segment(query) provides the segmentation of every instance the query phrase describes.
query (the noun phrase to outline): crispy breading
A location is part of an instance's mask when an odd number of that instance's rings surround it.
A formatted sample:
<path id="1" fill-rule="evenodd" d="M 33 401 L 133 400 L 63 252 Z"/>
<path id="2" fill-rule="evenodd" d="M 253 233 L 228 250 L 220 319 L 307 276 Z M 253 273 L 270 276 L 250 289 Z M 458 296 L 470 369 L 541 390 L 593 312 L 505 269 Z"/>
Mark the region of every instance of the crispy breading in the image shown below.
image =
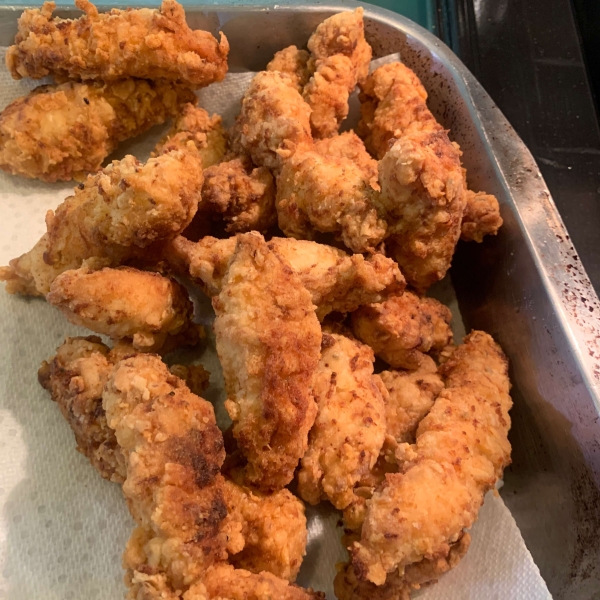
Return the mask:
<path id="1" fill-rule="evenodd" d="M 290 482 L 298 462 L 306 451 L 308 434 L 316 415 L 317 408 L 311 393 L 311 385 L 320 355 L 321 329 L 308 291 L 303 287 L 300 279 L 290 266 L 270 250 L 260 233 L 238 234 L 236 250 L 229 264 L 219 296 L 212 299 L 217 318 L 214 324 L 217 352 L 222 365 L 228 399 L 225 404 L 234 424 L 233 433 L 247 461 L 246 474 L 247 480 L 265 490 L 277 490 Z"/>
<path id="2" fill-rule="evenodd" d="M 362 140 L 358 137 L 354 131 L 348 131 L 337 135 L 316 141 L 314 145 L 314 150 L 324 156 L 349 159 L 357 166 L 363 170 L 372 188 L 379 191 L 378 176 L 378 162 L 369 155 Z"/>
<path id="3" fill-rule="evenodd" d="M 352 314 L 352 326 L 354 334 L 362 341 L 370 346 L 376 354 L 394 368 L 417 370 L 422 364 L 426 353 L 439 353 L 453 340 L 450 325 L 452 315 L 448 308 L 435 299 L 422 297 L 408 291 L 403 294 L 391 297 L 382 303 L 362 306 Z"/>
<path id="4" fill-rule="evenodd" d="M 196 146 L 202 159 L 202 165 L 205 170 L 221 161 L 226 151 L 227 145 L 227 138 L 222 123 L 222 118 L 215 114 L 210 116 L 208 112 L 192 103 L 187 103 L 181 109 L 171 128 L 167 133 L 157 144 L 153 152 L 153 156 L 173 150 L 184 148 L 191 142 Z"/>
<path id="5" fill-rule="evenodd" d="M 185 288 L 174 280 L 153 272 L 146 272 L 126 267 L 115 269 L 108 267 L 95 272 L 83 267 L 76 270 L 65 271 L 54 280 L 46 298 L 49 303 L 58 307 L 72 323 L 115 339 L 130 338 L 134 348 L 139 350 L 156 351 L 162 347 L 168 336 L 174 336 L 188 330 L 194 332 L 193 315 L 193 305 Z"/>
<path id="6" fill-rule="evenodd" d="M 247 157 L 239 157 L 232 160 L 217 164 L 205 170 L 200 211 L 221 217 L 225 223 L 225 230 L 229 233 L 239 233 L 255 230 L 263 233 L 276 224 L 277 218 L 275 207 L 275 186 L 273 177 L 266 167 L 255 167 Z"/>
<path id="7" fill-rule="evenodd" d="M 386 417 L 386 434 L 396 442 L 413 442 L 418 425 L 432 407 L 437 397 L 444 387 L 444 383 L 439 375 L 434 361 L 430 357 L 424 356 L 420 366 L 416 371 L 382 371 L 380 376 L 388 392 L 385 409 Z"/>
<path id="8" fill-rule="evenodd" d="M 57 350 L 57 354 L 48 362 L 44 361 L 37 373 L 41 386 L 50 392 L 52 400 L 56 402 L 75 435 L 77 450 L 87 457 L 91 463 L 104 478 L 121 483 L 125 480 L 126 474 L 125 460 L 112 429 L 108 425 L 102 403 L 102 391 L 114 366 L 109 355 L 109 350 L 96 335 L 85 338 L 68 338 Z"/>
<path id="9" fill-rule="evenodd" d="M 461 166 L 459 149 L 451 143 L 444 130 L 432 133 L 412 132 L 400 137 L 379 163 L 380 202 L 386 209 L 390 236 L 386 242 L 390 256 L 394 258 L 410 284 L 422 291 L 444 277 L 449 268 L 461 231 L 461 220 L 467 203 Z"/>
<path id="10" fill-rule="evenodd" d="M 324 329 L 321 358 L 314 380 L 313 391 L 318 407 L 317 417 L 309 435 L 309 444 L 298 474 L 298 492 L 303 499 L 312 504 L 317 504 L 323 499 L 327 499 L 338 509 L 345 509 L 353 501 L 355 484 L 374 466 L 383 444 L 386 430 L 385 409 L 386 391 L 379 377 L 373 374 L 374 355 L 370 348 L 351 338 Z"/>
<path id="11" fill-rule="evenodd" d="M 371 186 L 363 170 L 349 159 L 322 155 L 314 151 L 298 152 L 290 159 L 286 161 L 277 180 L 277 209 L 279 226 L 287 236 L 302 239 L 312 239 L 315 231 L 335 234 L 351 251 L 360 253 L 372 250 L 384 239 L 387 231 L 377 199 L 377 193 Z"/>
<path id="12" fill-rule="evenodd" d="M 496 235 L 503 223 L 503 219 L 500 215 L 499 203 L 495 196 L 482 192 L 474 192 L 467 189 L 466 196 L 466 206 L 461 225 L 461 239 L 467 241 L 474 241 L 481 243 L 485 235 Z"/>
<path id="13" fill-rule="evenodd" d="M 334 590 L 338 600 L 409 600 L 411 591 L 436 582 L 439 577 L 457 565 L 466 553 L 470 545 L 471 537 L 468 533 L 464 533 L 458 541 L 451 545 L 447 556 L 431 559 L 425 559 L 407 566 L 402 576 L 396 571 L 389 574 L 384 585 L 377 586 L 370 582 L 358 579 L 352 565 L 348 564 L 341 570 L 337 574 L 334 581 Z"/>
<path id="14" fill-rule="evenodd" d="M 304 504 L 286 489 L 266 495 L 226 479 L 224 491 L 230 519 L 239 524 L 243 548 L 230 552 L 230 563 L 237 568 L 245 569 L 253 573 L 267 571 L 281 578 L 293 582 L 296 578 L 306 551 L 307 533 Z"/>
<path id="15" fill-rule="evenodd" d="M 510 444 L 507 438 L 510 422 L 508 412 L 512 405 L 506 359 L 501 350 L 488 334 L 474 330 L 439 369 L 447 387 L 440 393 L 431 410 L 418 427 L 415 445 L 402 444 L 397 451 L 398 460 L 404 461 L 401 473 L 388 475 L 369 503 L 360 542 L 355 542 L 351 550 L 353 566 L 358 578 L 380 585 L 385 583 L 387 574 L 427 558 L 432 559 L 447 556 L 451 546 L 476 519 L 486 492 L 493 487 L 510 461 Z"/>
<path id="16" fill-rule="evenodd" d="M 197 210 L 196 190 L 201 187 L 203 180 L 201 161 L 198 152 L 194 149 L 173 151 L 141 163 L 134 156 L 127 156 L 120 161 L 115 161 L 96 174 L 90 176 L 53 212 L 49 211 L 46 216 L 47 231 L 32 250 L 18 258 L 11 260 L 8 267 L 0 268 L 0 279 L 7 282 L 7 292 L 29 295 L 47 295 L 53 280 L 66 270 L 79 268 L 86 259 L 90 268 L 121 265 L 126 259 L 134 257 L 155 242 L 176 237 L 190 222 Z"/>
<path id="17" fill-rule="evenodd" d="M 103 402 L 108 424 L 115 432 L 118 443 L 127 460 L 127 476 L 122 488 L 132 515 L 138 523 L 139 531 L 134 534 L 124 561 L 129 571 L 127 577 L 131 582 L 135 570 L 150 574 L 153 569 L 165 573 L 174 589 L 182 589 L 198 579 L 211 564 L 226 559 L 227 536 L 225 528 L 227 514 L 220 471 L 225 455 L 222 435 L 217 427 L 212 405 L 191 392 L 180 379 L 171 374 L 157 355 L 139 354 L 118 362 L 104 387 Z"/>
<path id="18" fill-rule="evenodd" d="M 314 242 L 289 238 L 272 238 L 268 243 L 269 248 L 290 265 L 311 295 L 313 304 L 317 305 L 317 316 L 321 320 L 332 311 L 349 312 L 356 310 L 361 305 L 381 301 L 392 295 L 401 293 L 405 286 L 404 279 L 394 262 L 381 254 L 374 254 L 366 258 L 360 254 L 350 255 L 339 249 Z M 175 271 L 182 275 L 188 275 L 212 297 L 221 291 L 223 277 L 235 249 L 235 238 L 221 239 L 206 237 L 195 244 L 179 236 L 165 247 L 165 256 Z"/>
<path id="19" fill-rule="evenodd" d="M 241 110 L 231 133 L 231 143 L 233 151 L 238 155 L 246 154 L 250 156 L 255 165 L 267 167 L 279 172 L 283 163 L 299 150 L 312 147 L 310 123 L 310 108 L 297 90 L 294 77 L 277 71 L 264 71 L 257 74 L 250 84 L 242 100 Z"/>
<path id="20" fill-rule="evenodd" d="M 310 54 L 305 50 L 299 49 L 293 45 L 276 52 L 273 58 L 267 65 L 266 71 L 276 71 L 288 74 L 292 78 L 297 91 L 301 93 L 304 87 L 308 82 L 312 75 L 312 71 L 309 65 Z"/>
<path id="21" fill-rule="evenodd" d="M 61 180 L 82 179 L 86 174 L 100 170 L 103 161 L 117 146 L 119 142 L 139 134 L 175 115 L 180 105 L 195 99 L 193 92 L 169 82 L 150 82 L 135 78 L 107 84 L 99 82 L 81 83 L 71 82 L 60 85 L 41 86 L 10 104 L 0 113 L 0 168 L 10 173 L 51 182 Z"/>
<path id="22" fill-rule="evenodd" d="M 87 14 L 78 19 L 68 20 L 52 17 L 55 2 L 45 2 L 41 9 L 26 9 L 19 19 L 15 44 L 7 50 L 6 64 L 14 78 L 31 77 L 37 80 L 50 74 L 63 79 L 98 79 L 106 81 L 132 77 L 178 81 L 192 88 L 201 87 L 223 79 L 227 71 L 228 41 L 222 34 L 219 42 L 209 32 L 190 29 L 187 25 L 183 7 L 174 0 L 163 0 L 159 10 L 146 8 L 121 10 L 116 9 L 100 14 L 95 6 L 87 0 L 75 0 L 76 6 Z"/>
<path id="23" fill-rule="evenodd" d="M 170 372 L 177 377 L 185 382 L 190 389 L 191 392 L 199 396 L 208 388 L 209 384 L 210 374 L 201 364 L 189 365 L 175 364 L 169 367 Z"/>

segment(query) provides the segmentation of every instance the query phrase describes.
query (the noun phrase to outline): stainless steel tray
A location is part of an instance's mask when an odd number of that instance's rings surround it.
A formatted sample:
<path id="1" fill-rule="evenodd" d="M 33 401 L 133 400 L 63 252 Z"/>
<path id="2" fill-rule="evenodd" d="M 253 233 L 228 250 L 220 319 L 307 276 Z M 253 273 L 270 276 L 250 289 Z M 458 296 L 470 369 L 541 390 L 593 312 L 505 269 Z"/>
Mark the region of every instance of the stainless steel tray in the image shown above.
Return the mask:
<path id="1" fill-rule="evenodd" d="M 499 235 L 481 245 L 460 244 L 451 273 L 465 325 L 488 330 L 502 345 L 510 359 L 515 406 L 512 412 L 513 465 L 507 472 L 502 493 L 554 598 L 592 599 L 600 597 L 600 377 L 600 305 L 533 158 L 492 100 L 455 55 L 432 34 L 399 15 L 364 4 L 367 36 L 377 58 L 396 51 L 420 77 L 429 93 L 429 107 L 461 146 L 471 186 L 494 193 L 500 201 L 505 224 Z M 185 5 L 190 26 L 224 32 L 231 42 L 230 71 L 262 70 L 275 51 L 292 43 L 303 45 L 317 24 L 331 14 L 360 4 L 351 2 L 313 6 L 293 3 L 282 6 L 256 5 L 219 8 Z M 11 44 L 22 7 L 0 7 L 0 46 Z M 66 7 L 60 14 L 74 16 L 76 11 Z"/>

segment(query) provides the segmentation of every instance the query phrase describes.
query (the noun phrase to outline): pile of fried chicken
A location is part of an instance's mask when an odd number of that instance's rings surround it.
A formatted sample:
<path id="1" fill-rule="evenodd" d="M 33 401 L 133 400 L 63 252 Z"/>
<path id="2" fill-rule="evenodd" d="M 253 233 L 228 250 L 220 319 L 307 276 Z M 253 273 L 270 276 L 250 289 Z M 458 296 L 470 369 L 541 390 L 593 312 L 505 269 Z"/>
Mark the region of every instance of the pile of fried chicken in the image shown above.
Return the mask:
<path id="1" fill-rule="evenodd" d="M 0 270 L 8 293 L 44 297 L 72 322 L 113 340 L 110 347 L 97 336 L 68 338 L 39 370 L 39 378 L 74 432 L 78 448 L 104 478 L 120 484 L 136 525 L 123 556 L 130 600 L 251 600 L 324 598 L 322 593 L 293 585 L 307 547 L 305 504 L 330 503 L 342 513 L 349 558 L 334 577 L 338 599 L 404 599 L 457 564 L 470 546 L 469 532 L 487 491 L 494 488 L 510 460 L 507 358 L 488 334 L 473 330 L 458 346 L 453 343 L 450 310 L 424 292 L 447 273 L 459 238 L 480 242 L 502 225 L 497 198 L 468 188 L 460 150 L 426 106 L 427 93 L 415 73 L 398 61 L 369 72 L 372 50 L 365 38 L 362 9 L 336 14 L 319 25 L 304 48 L 286 47 L 249 83 L 235 125 L 226 132 L 220 118 L 198 107 L 195 89 L 223 80 L 227 70 L 228 41 L 187 27 L 183 8 L 174 0 L 164 0 L 161 8 L 100 12 L 87 0 L 75 1 L 86 14 L 72 21 L 53 17 L 53 2 L 25 11 L 5 61 L 14 78 L 54 76 L 55 82 L 14 101 L 0 114 L 0 167 L 12 174 L 49 181 L 81 181 L 57 209 L 46 214 L 47 231 L 31 250 Z M 203 331 L 194 321 L 191 286 L 212 298 L 217 353 L 223 370 L 231 428 L 220 432 L 212 405 L 201 397 L 210 377 L 200 364 L 171 364 L 168 354 L 179 347 L 202 345 Z M 130 155 L 101 168 L 106 157 L 122 142 L 172 118 L 173 126 L 145 164 Z M 355 87 L 360 89 L 361 119 L 356 131 L 339 132 Z M 375 372 L 375 356 L 388 366 Z"/>

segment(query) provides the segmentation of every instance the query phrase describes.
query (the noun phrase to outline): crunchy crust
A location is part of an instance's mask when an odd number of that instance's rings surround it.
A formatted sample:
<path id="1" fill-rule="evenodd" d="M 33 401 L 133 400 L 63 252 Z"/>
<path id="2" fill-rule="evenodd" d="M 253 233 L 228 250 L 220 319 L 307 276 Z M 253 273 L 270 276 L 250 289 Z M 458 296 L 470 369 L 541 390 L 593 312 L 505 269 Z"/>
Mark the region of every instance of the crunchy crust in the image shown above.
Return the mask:
<path id="1" fill-rule="evenodd" d="M 212 299 L 217 317 L 214 325 L 218 354 L 222 365 L 228 397 L 226 407 L 234 423 L 233 433 L 248 462 L 246 473 L 247 480 L 266 490 L 278 490 L 292 480 L 294 470 L 306 450 L 308 433 L 314 421 L 317 409 L 311 391 L 312 380 L 320 356 L 321 331 L 310 296 L 293 270 L 272 251 L 258 233 L 239 234 L 236 250 L 230 262 L 219 296 Z"/>
<path id="2" fill-rule="evenodd" d="M 275 53 L 274 58 L 267 64 L 266 71 L 277 71 L 288 74 L 291 77 L 298 92 L 302 93 L 303 88 L 308 82 L 312 75 L 312 71 L 309 62 L 310 55 L 306 50 L 298 49 L 294 44 Z"/>
<path id="3" fill-rule="evenodd" d="M 14 78 L 30 77 L 38 79 L 51 74 L 60 78 L 113 80 L 130 77 L 178 81 L 197 88 L 222 80 L 227 71 L 228 42 L 222 34 L 219 42 L 207 31 L 193 31 L 187 26 L 183 7 L 174 0 L 163 0 L 160 9 L 114 9 L 101 14 L 92 3 L 86 0 L 76 0 L 76 6 L 87 13 L 79 19 L 67 20 L 52 18 L 55 2 L 45 2 L 41 9 L 26 9 L 20 17 L 15 44 L 8 49 L 6 63 Z"/>
<path id="4" fill-rule="evenodd" d="M 482 192 L 474 192 L 467 189 L 466 198 L 466 206 L 461 225 L 461 239 L 467 241 L 473 241 L 481 243 L 485 235 L 496 235 L 503 222 L 500 212 L 499 203 L 495 196 Z"/>

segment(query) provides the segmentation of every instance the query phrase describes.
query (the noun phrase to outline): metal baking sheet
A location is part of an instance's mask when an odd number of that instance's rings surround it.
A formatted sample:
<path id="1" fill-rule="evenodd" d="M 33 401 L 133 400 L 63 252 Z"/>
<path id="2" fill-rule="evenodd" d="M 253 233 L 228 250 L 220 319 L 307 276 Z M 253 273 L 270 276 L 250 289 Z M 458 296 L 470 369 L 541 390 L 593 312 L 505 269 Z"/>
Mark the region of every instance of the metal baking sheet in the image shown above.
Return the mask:
<path id="1" fill-rule="evenodd" d="M 419 75 L 429 93 L 429 107 L 461 146 L 471 188 L 493 192 L 499 199 L 505 224 L 498 236 L 480 245 L 460 243 L 451 274 L 465 326 L 488 330 L 502 345 L 510 360 L 514 402 L 512 431 L 513 465 L 507 472 L 502 493 L 554 598 L 592 599 L 600 596 L 600 373 L 600 304 L 532 156 L 491 99 L 455 55 L 432 34 L 397 14 L 361 3 L 365 8 L 366 33 L 376 58 L 395 52 Z M 185 6 L 190 27 L 224 32 L 231 42 L 230 71 L 261 70 L 278 49 L 293 43 L 303 45 L 315 26 L 333 13 L 360 5 L 353 2 L 307 6 L 296 2 L 283 6 L 253 4 L 246 7 Z M 0 46 L 10 45 L 16 30 L 16 20 L 23 7 L 0 7 Z M 69 7 L 59 11 L 65 17 L 79 14 Z"/>

